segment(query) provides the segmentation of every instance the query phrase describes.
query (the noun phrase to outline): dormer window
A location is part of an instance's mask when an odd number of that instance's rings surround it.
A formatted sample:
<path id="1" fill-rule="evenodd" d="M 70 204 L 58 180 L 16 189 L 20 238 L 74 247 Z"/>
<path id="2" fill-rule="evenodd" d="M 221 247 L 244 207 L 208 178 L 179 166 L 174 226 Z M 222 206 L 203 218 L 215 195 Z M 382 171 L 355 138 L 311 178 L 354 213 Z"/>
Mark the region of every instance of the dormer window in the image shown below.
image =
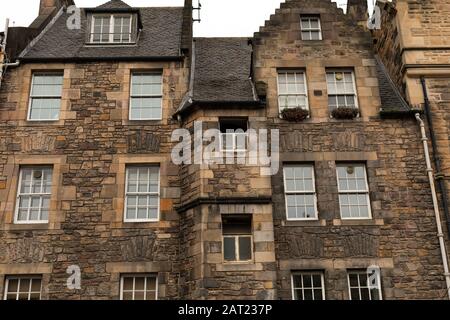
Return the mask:
<path id="1" fill-rule="evenodd" d="M 92 17 L 90 39 L 90 43 L 98 44 L 111 43 L 132 43 L 133 41 L 132 33 L 133 27 L 133 16 L 130 14 L 117 14 L 111 15 L 103 14 L 101 15 L 93 15 Z"/>

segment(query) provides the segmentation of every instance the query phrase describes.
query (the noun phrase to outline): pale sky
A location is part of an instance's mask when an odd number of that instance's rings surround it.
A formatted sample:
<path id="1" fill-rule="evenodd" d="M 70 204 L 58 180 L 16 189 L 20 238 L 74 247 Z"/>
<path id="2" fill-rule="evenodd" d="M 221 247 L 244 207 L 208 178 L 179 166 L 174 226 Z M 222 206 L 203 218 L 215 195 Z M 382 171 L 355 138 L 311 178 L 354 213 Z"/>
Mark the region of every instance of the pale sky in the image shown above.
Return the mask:
<path id="1" fill-rule="evenodd" d="M 202 4 L 201 14 L 202 18 L 202 23 L 195 23 L 195 36 L 199 37 L 224 36 L 252 36 L 259 28 L 275 11 L 284 0 L 201 0 Z M 38 14 L 39 0 L 14 0 L 12 1 L 4 1 L 0 10 L 0 31 L 4 30 L 6 18 L 10 18 L 10 26 L 28 26 Z M 183 6 L 185 0 L 123 0 L 131 6 L 139 7 L 156 6 Z M 75 0 L 77 7 L 94 7 L 106 2 L 108 0 Z M 347 0 L 335 0 L 341 6 L 345 6 Z M 369 8 L 372 8 L 374 0 L 368 0 L 369 4 Z M 198 0 L 193 0 L 195 7 Z"/>

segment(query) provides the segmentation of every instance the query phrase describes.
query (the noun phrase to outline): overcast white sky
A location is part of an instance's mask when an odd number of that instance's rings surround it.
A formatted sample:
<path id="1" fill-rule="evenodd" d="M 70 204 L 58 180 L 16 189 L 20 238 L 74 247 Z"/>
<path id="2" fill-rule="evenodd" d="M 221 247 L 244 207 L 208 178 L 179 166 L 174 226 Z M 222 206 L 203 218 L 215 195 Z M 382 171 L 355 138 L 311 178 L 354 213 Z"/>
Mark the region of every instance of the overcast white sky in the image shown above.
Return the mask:
<path id="1" fill-rule="evenodd" d="M 196 23 L 195 30 L 195 36 L 252 36 L 258 29 L 275 11 L 284 0 L 201 0 L 202 4 L 202 21 L 200 24 Z M 38 14 L 39 0 L 10 0 L 8 1 L 3 1 L 0 11 L 0 30 L 4 31 L 6 17 L 10 19 L 10 25 L 21 26 L 28 26 Z M 185 0 L 123 0 L 130 5 L 138 7 L 153 6 L 182 6 Z M 103 3 L 107 2 L 107 0 L 75 0 L 77 7 L 94 7 Z M 344 6 L 348 0 L 334 0 L 340 5 Z M 368 0 L 370 9 L 374 0 Z M 193 0 L 195 6 L 198 0 Z"/>

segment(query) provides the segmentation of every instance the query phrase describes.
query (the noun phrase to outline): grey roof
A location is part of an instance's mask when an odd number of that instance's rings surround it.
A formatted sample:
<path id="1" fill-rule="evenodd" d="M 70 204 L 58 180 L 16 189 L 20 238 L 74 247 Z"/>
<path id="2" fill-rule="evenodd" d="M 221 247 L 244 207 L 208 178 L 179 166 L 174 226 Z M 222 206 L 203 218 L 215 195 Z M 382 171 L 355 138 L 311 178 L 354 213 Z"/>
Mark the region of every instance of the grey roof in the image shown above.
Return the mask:
<path id="1" fill-rule="evenodd" d="M 113 9 L 120 8 L 131 8 L 129 5 L 120 0 L 111 0 L 97 7 L 98 8 L 104 9 L 108 9 L 115 8 Z"/>
<path id="2" fill-rule="evenodd" d="M 195 38 L 195 68 L 192 98 L 194 102 L 252 102 L 256 101 L 252 83 L 250 79 L 251 71 L 251 62 L 252 48 L 248 42 L 248 38 Z"/>
<path id="3" fill-rule="evenodd" d="M 375 56 L 377 64 L 376 66 L 379 85 L 381 103 L 382 107 L 381 112 L 386 114 L 389 113 L 408 113 L 412 111 L 409 105 L 402 96 L 390 77 L 384 65 L 379 57 Z"/>
<path id="4" fill-rule="evenodd" d="M 116 46 L 106 45 L 102 46 L 86 44 L 87 35 L 86 30 L 87 24 L 86 11 L 90 9 L 82 9 L 81 16 L 81 29 L 77 30 L 71 30 L 67 28 L 66 23 L 71 14 L 63 13 L 56 19 L 54 24 L 49 26 L 48 30 L 44 32 L 34 45 L 30 49 L 25 51 L 22 59 L 26 60 L 73 59 L 88 59 L 107 58 L 116 59 L 133 57 L 135 59 L 153 57 L 179 57 L 181 43 L 183 7 L 147 7 L 145 8 L 134 8 L 139 9 L 143 30 L 140 32 L 137 44 L 120 46 Z M 121 1 L 113 0 L 99 7 L 113 9 L 111 4 L 118 5 L 117 9 L 127 9 L 120 6 L 127 5 Z"/>

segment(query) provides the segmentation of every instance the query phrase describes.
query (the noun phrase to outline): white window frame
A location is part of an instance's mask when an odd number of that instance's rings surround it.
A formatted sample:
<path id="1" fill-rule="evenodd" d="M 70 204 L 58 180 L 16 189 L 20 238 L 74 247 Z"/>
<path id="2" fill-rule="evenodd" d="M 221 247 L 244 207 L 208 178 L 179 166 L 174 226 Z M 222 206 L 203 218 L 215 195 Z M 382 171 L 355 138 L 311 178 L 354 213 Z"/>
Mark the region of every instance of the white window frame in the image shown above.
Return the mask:
<path id="1" fill-rule="evenodd" d="M 133 223 L 154 222 L 159 222 L 161 213 L 160 210 L 161 204 L 161 170 L 160 166 L 156 165 L 130 165 L 126 167 L 125 191 L 124 212 L 124 223 Z M 129 169 L 132 168 L 158 168 L 158 192 L 128 192 L 128 187 Z M 158 206 L 157 211 L 158 215 L 156 219 L 138 219 L 136 210 L 136 219 L 127 219 L 128 196 L 158 196 Z M 138 189 L 138 184 L 137 187 Z"/>
<path id="2" fill-rule="evenodd" d="M 351 300 L 360 301 L 362 300 L 356 300 L 352 298 L 351 289 L 358 289 L 360 297 L 361 297 L 361 289 L 367 289 L 369 293 L 369 300 L 372 301 L 372 295 L 371 290 L 368 283 L 369 279 L 369 275 L 365 271 L 361 270 L 347 270 L 347 279 L 348 287 L 349 299 Z M 377 288 L 380 299 L 378 300 L 383 300 L 381 285 L 381 278 L 379 273 L 376 273 L 377 280 L 378 286 Z M 358 287 L 351 287 L 350 282 L 350 275 L 353 274 L 357 274 L 358 276 Z M 359 279 L 359 275 L 362 275 L 360 274 L 365 274 L 367 278 L 367 282 L 365 286 L 361 286 Z"/>
<path id="3" fill-rule="evenodd" d="M 355 104 L 354 108 L 359 110 L 358 95 L 356 83 L 355 71 L 352 69 L 342 68 L 344 69 L 328 68 L 330 69 L 326 69 L 326 73 L 327 93 L 328 93 L 327 98 L 329 99 L 330 96 L 347 96 L 352 95 L 346 93 L 330 94 L 330 85 L 328 81 L 328 74 L 333 73 L 334 77 L 333 76 L 334 81 L 333 83 L 336 87 L 337 89 L 336 74 L 341 72 L 344 76 L 345 73 L 351 73 L 352 77 L 352 81 L 353 93 Z M 328 101 L 327 99 L 328 108 L 331 109 Z M 338 107 L 335 108 L 339 108 L 339 105 Z"/>
<path id="4" fill-rule="evenodd" d="M 130 88 L 129 111 L 129 121 L 145 121 L 162 120 L 163 114 L 163 73 L 155 71 L 143 71 L 141 72 L 137 71 L 135 72 L 131 72 Z M 156 118 L 132 118 L 132 98 L 136 99 L 143 98 L 141 99 L 148 98 L 160 98 L 160 104 L 161 116 Z M 151 94 L 133 95 L 133 76 L 138 74 L 143 75 L 157 75 L 161 76 L 161 92 L 157 94 Z"/>
<path id="5" fill-rule="evenodd" d="M 368 178 L 367 174 L 366 165 L 362 163 L 341 163 L 336 165 L 336 171 L 338 191 L 340 214 L 342 220 L 372 220 L 372 214 L 370 196 L 370 191 L 368 183 Z M 355 166 L 363 167 L 365 180 L 365 190 L 341 190 L 339 183 L 339 173 L 338 168 L 345 166 Z M 342 205 L 340 200 L 340 196 L 345 194 L 366 195 L 366 199 L 368 208 L 368 217 L 342 217 Z"/>
<path id="6" fill-rule="evenodd" d="M 301 37 L 303 41 L 319 41 L 323 40 L 322 34 L 321 23 L 320 15 L 300 15 L 300 23 Z M 311 32 L 318 32 L 319 34 L 319 39 L 305 39 L 303 36 L 303 32 L 309 32 L 309 36 L 311 37 Z M 311 25 L 311 19 L 317 19 L 318 21 L 318 28 L 312 28 Z M 306 29 L 303 29 L 303 25 L 302 24 L 303 20 L 308 20 L 309 22 L 310 27 Z"/>
<path id="7" fill-rule="evenodd" d="M 63 90 L 64 82 L 64 76 L 63 72 L 37 72 L 32 74 L 30 93 L 28 105 L 27 120 L 27 121 L 32 122 L 38 122 L 49 121 L 53 122 L 58 121 L 60 120 L 61 112 L 62 90 Z M 32 108 L 33 99 L 59 99 L 60 101 L 60 109 L 58 112 L 58 117 L 55 119 L 35 119 L 31 118 Z M 59 76 L 62 78 L 61 89 L 61 94 L 59 95 L 51 96 L 53 95 L 45 96 L 35 96 L 33 92 L 35 77 L 37 76 Z"/>
<path id="8" fill-rule="evenodd" d="M 220 139 L 220 147 L 221 151 L 226 152 L 236 152 L 234 153 L 242 152 L 246 152 L 248 148 L 248 136 L 247 132 L 239 133 L 236 132 L 224 133 L 221 132 Z M 244 136 L 245 138 L 245 147 L 244 149 L 240 149 L 239 150 L 237 141 L 239 136 Z M 228 141 L 232 141 L 232 148 L 227 150 L 228 144 L 223 142 L 230 142 Z"/>
<path id="9" fill-rule="evenodd" d="M 223 257 L 224 263 L 232 264 L 233 263 L 247 263 L 253 261 L 254 257 L 253 239 L 253 235 L 251 234 L 223 234 L 222 237 L 222 247 Z M 247 260 L 240 260 L 239 249 L 240 249 L 239 240 L 240 237 L 250 238 L 250 248 L 251 258 Z M 234 238 L 235 242 L 235 252 L 236 260 L 226 260 L 225 257 L 225 238 Z"/>
<path id="10" fill-rule="evenodd" d="M 41 208 L 42 202 L 42 197 L 46 196 L 50 196 L 50 203 L 51 201 L 52 191 L 54 187 L 53 184 L 53 177 L 54 171 L 52 167 L 48 166 L 41 166 L 43 167 L 35 166 L 30 166 L 24 167 L 19 168 L 19 179 L 17 191 L 16 196 L 16 202 L 14 216 L 14 224 L 48 224 L 50 219 L 44 220 L 28 220 L 22 221 L 18 219 L 20 203 L 21 196 L 40 196 L 40 206 L 39 208 L 41 212 L 42 206 Z M 23 170 L 28 169 L 35 170 L 39 170 L 50 169 L 52 173 L 52 182 L 51 189 L 49 193 L 36 193 L 22 194 L 21 192 L 22 182 Z M 41 189 L 42 187 L 43 179 L 41 182 Z M 50 207 L 49 209 L 49 216 L 50 214 Z M 33 174 L 32 177 L 33 179 Z"/>
<path id="11" fill-rule="evenodd" d="M 4 300 L 7 300 L 7 295 L 10 294 L 14 294 L 8 292 L 9 286 L 9 281 L 12 280 L 18 280 L 18 285 L 17 292 L 15 292 L 16 296 L 16 301 L 19 300 L 19 294 L 22 293 L 27 293 L 25 292 L 20 292 L 20 282 L 22 279 L 25 280 L 30 280 L 30 284 L 28 290 L 28 298 L 27 300 L 29 301 L 31 297 L 31 294 L 35 293 L 39 293 L 31 291 L 32 284 L 33 280 L 40 280 L 41 284 L 39 294 L 39 300 L 43 299 L 42 298 L 42 276 L 29 276 L 25 275 L 23 276 L 7 276 L 5 277 L 5 281 Z"/>
<path id="12" fill-rule="evenodd" d="M 288 97 L 291 96 L 304 96 L 305 98 L 306 104 L 302 109 L 309 111 L 309 105 L 308 88 L 306 72 L 305 70 L 278 70 L 277 73 L 277 83 L 278 101 L 279 113 L 280 113 L 285 109 L 289 109 L 289 107 L 287 107 L 283 108 L 280 102 L 281 97 L 284 96 Z M 287 74 L 291 74 L 289 73 L 294 73 L 297 80 L 297 74 L 301 74 L 303 75 L 305 94 L 300 94 L 296 93 L 294 94 L 280 94 L 280 75 L 285 75 L 287 79 Z M 299 85 L 296 80 L 296 82 L 297 87 Z"/>
<path id="13" fill-rule="evenodd" d="M 145 283 L 144 298 L 146 298 L 147 291 L 154 291 L 152 290 L 146 290 L 147 288 L 147 278 L 151 277 L 155 278 L 155 301 L 158 301 L 159 287 L 158 275 L 149 273 L 150 274 L 122 274 L 120 277 L 120 300 L 123 300 L 124 286 L 124 278 L 133 278 L 133 290 L 132 292 L 133 296 L 133 300 L 131 301 L 136 301 L 138 300 L 134 300 L 135 294 L 135 282 L 136 278 L 145 278 Z M 151 301 L 149 300 L 144 300 L 147 301 Z"/>
<path id="14" fill-rule="evenodd" d="M 90 41 L 88 41 L 92 44 L 128 44 L 133 43 L 132 38 L 133 18 L 133 14 L 97 14 L 92 16 L 91 20 Z M 115 19 L 118 18 L 122 19 L 123 18 L 127 18 L 130 17 L 129 37 L 130 41 L 123 41 L 123 37 L 124 33 L 120 32 L 121 41 L 115 42 L 114 39 L 114 27 L 116 22 Z M 94 41 L 94 37 L 95 21 L 96 18 L 104 18 L 109 16 L 110 22 L 109 27 L 108 42 L 102 41 L 102 36 L 104 33 L 100 33 L 100 41 Z M 103 32 L 103 23 L 101 28 Z M 121 23 L 121 29 L 124 27 Z"/>
<path id="15" fill-rule="evenodd" d="M 292 296 L 292 300 L 298 300 L 300 299 L 295 299 L 295 290 L 300 289 L 302 290 L 303 297 L 304 295 L 304 291 L 305 289 L 303 285 L 303 276 L 308 275 L 306 276 L 320 275 L 321 277 L 321 284 L 322 296 L 322 300 L 325 300 L 325 289 L 324 272 L 316 271 L 298 271 L 291 273 L 291 284 Z M 297 288 L 293 285 L 295 284 L 294 277 L 297 276 L 301 276 L 302 282 L 302 286 L 301 288 Z M 315 289 L 319 289 L 319 287 L 314 287 L 313 281 L 311 278 L 311 283 L 312 287 L 310 288 L 305 288 L 308 289 L 312 289 L 312 293 L 314 298 L 314 291 Z M 318 301 L 315 299 L 313 299 L 313 301 Z M 307 301 L 305 300 L 299 300 L 302 301 Z"/>
<path id="16" fill-rule="evenodd" d="M 314 165 L 304 164 L 300 164 L 296 165 L 295 164 L 291 164 L 283 166 L 283 181 L 284 185 L 285 203 L 286 221 L 316 221 L 319 219 L 318 214 L 317 195 L 315 177 L 315 169 Z M 286 168 L 295 168 L 297 167 L 310 167 L 312 170 L 312 177 L 313 191 L 287 191 L 286 174 Z M 314 200 L 315 218 L 289 218 L 288 211 L 288 203 L 287 196 L 290 195 L 314 195 Z"/>

